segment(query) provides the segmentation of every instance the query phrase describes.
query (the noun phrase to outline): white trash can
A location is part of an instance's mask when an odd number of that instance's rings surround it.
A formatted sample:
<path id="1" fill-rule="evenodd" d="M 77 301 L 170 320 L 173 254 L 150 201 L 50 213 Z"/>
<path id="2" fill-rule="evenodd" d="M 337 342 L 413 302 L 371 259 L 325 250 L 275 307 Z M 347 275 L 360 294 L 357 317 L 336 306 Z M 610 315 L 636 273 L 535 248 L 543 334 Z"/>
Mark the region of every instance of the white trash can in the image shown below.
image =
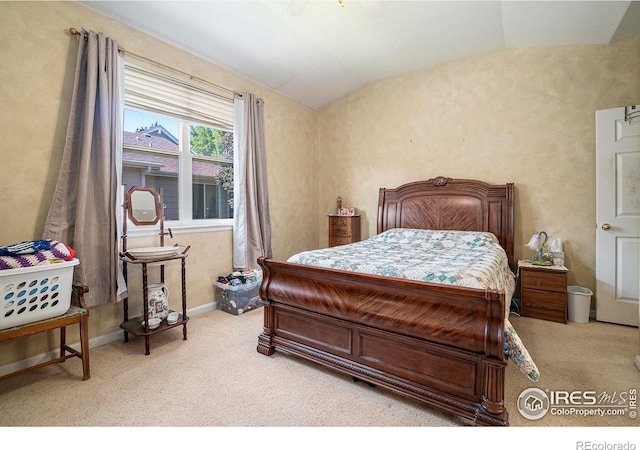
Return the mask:
<path id="1" fill-rule="evenodd" d="M 580 286 L 570 285 L 568 288 L 568 320 L 573 322 L 582 323 L 588 323 L 590 310 L 592 292 L 590 289 Z"/>

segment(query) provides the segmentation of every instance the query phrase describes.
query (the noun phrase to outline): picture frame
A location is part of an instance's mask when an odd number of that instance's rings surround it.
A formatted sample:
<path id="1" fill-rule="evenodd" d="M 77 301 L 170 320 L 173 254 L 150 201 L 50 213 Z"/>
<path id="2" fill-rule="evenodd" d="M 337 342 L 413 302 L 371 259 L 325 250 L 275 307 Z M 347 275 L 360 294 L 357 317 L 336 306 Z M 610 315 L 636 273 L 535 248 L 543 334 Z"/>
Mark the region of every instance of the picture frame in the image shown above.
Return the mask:
<path id="1" fill-rule="evenodd" d="M 354 216 L 355 214 L 355 208 L 351 207 L 342 207 L 344 208 L 340 208 L 338 212 L 338 215 L 345 216 Z"/>

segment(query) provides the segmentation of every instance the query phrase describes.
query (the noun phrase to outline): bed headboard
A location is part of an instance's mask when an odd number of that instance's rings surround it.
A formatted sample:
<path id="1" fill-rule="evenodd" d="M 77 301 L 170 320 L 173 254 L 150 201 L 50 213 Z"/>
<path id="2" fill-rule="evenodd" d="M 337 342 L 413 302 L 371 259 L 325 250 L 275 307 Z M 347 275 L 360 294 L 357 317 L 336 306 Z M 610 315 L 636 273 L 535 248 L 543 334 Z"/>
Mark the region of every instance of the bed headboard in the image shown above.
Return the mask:
<path id="1" fill-rule="evenodd" d="M 379 195 L 377 226 L 377 234 L 392 228 L 408 228 L 441 230 L 488 231 L 495 234 L 507 254 L 511 268 L 515 270 L 514 249 L 514 184 L 492 185 L 478 180 L 453 179 L 440 176 L 424 181 L 418 181 L 402 185 L 394 189 L 380 188 Z"/>

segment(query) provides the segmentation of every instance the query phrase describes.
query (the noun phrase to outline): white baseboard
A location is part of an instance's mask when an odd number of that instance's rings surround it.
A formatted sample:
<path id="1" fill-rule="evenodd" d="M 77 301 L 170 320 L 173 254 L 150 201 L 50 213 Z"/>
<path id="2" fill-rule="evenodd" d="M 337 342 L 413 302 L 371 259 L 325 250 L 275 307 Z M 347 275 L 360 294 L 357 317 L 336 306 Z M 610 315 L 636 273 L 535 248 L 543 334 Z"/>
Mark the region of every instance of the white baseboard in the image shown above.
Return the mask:
<path id="1" fill-rule="evenodd" d="M 51 351 L 5 365 L 0 367 L 0 377 L 38 364 L 58 357 L 61 350 L 57 349 Z M 123 339 L 123 330 L 119 330 L 89 339 L 89 347 L 90 349 L 109 344 Z M 188 316 L 191 317 L 217 309 L 217 301 L 197 307 L 188 310 Z M 80 342 L 68 345 L 78 351 L 80 350 Z"/>

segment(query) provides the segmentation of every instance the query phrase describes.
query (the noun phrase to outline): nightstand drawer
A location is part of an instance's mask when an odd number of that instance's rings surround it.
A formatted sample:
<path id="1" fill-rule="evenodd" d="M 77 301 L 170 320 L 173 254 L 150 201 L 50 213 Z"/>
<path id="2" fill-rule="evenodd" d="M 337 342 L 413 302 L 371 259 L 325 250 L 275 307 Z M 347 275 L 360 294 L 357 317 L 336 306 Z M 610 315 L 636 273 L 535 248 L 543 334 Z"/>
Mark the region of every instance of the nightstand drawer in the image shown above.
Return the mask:
<path id="1" fill-rule="evenodd" d="M 522 291 L 522 305 L 527 308 L 531 307 L 557 310 L 564 311 L 565 305 L 567 301 L 567 294 L 565 293 L 554 292 L 523 288 Z"/>
<path id="2" fill-rule="evenodd" d="M 555 322 L 562 323 L 566 323 L 566 312 L 564 311 L 541 308 L 529 307 L 528 306 L 525 317 L 527 317 Z"/>
<path id="3" fill-rule="evenodd" d="M 347 229 L 350 222 L 348 222 L 343 218 L 331 218 L 330 222 L 331 224 L 331 229 L 334 230 Z"/>
<path id="4" fill-rule="evenodd" d="M 522 288 L 540 289 L 557 292 L 566 293 L 567 285 L 567 276 L 565 272 L 561 272 L 555 273 L 550 270 L 542 272 L 526 270 L 522 272 Z"/>
<path id="5" fill-rule="evenodd" d="M 346 237 L 330 237 L 329 242 L 329 246 L 331 247 L 348 244 L 351 243 L 351 239 Z"/>
<path id="6" fill-rule="evenodd" d="M 331 237 L 349 237 L 350 235 L 349 230 L 345 229 L 332 229 L 331 233 Z"/>

